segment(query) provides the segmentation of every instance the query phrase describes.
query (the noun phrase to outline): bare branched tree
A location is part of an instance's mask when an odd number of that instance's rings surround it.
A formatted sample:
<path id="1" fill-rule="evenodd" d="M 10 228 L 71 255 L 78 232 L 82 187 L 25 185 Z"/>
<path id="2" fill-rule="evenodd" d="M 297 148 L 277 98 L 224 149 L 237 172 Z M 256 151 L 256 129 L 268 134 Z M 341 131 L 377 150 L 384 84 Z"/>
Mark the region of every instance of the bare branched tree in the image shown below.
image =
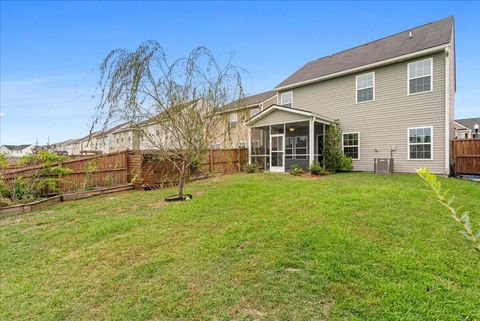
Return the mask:
<path id="1" fill-rule="evenodd" d="M 170 162 L 178 172 L 178 196 L 182 198 L 186 176 L 192 163 L 199 161 L 214 141 L 227 137 L 230 130 L 227 117 L 218 114 L 227 103 L 236 102 L 240 105 L 243 97 L 242 70 L 231 63 L 231 58 L 223 67 L 219 64 L 211 52 L 205 47 L 194 48 L 188 56 L 169 63 L 163 50 L 158 42 L 148 41 L 141 44 L 137 50 L 132 52 L 122 49 L 112 50 L 104 60 L 100 68 L 101 74 L 99 82 L 100 98 L 96 109 L 91 131 L 98 127 L 106 128 L 114 122 L 128 122 L 148 145 L 151 149 L 155 149 L 160 161 Z"/>

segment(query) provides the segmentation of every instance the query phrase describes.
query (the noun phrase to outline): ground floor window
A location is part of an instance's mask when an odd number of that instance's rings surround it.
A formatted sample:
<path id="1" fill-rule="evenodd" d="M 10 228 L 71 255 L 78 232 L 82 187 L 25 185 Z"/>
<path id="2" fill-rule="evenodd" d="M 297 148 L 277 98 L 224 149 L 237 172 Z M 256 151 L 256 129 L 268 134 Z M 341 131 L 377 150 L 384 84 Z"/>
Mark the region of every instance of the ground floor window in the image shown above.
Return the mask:
<path id="1" fill-rule="evenodd" d="M 285 140 L 285 157 L 288 161 L 289 160 L 293 159 L 293 155 L 292 157 L 293 151 L 294 141 L 294 137 L 286 137 Z"/>
<path id="2" fill-rule="evenodd" d="M 354 159 L 358 160 L 359 158 L 359 132 L 352 132 L 348 133 L 343 133 L 343 150 L 345 155 Z"/>
<path id="3" fill-rule="evenodd" d="M 408 128 L 408 159 L 421 159 L 426 160 L 433 159 L 432 150 L 432 137 L 433 127 L 420 127 L 416 128 Z"/>
<path id="4" fill-rule="evenodd" d="M 308 154 L 307 145 L 307 136 L 295 136 L 295 154 L 296 154 L 295 158 L 298 159 L 307 159 Z"/>

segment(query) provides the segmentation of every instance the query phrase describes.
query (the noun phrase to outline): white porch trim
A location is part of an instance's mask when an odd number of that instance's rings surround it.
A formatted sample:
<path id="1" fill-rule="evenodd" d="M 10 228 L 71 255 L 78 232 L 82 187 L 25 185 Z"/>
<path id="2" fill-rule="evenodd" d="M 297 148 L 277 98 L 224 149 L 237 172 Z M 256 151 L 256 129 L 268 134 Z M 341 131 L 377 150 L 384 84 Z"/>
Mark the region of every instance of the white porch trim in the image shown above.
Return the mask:
<path id="1" fill-rule="evenodd" d="M 259 120 L 273 112 L 277 110 L 283 111 L 294 114 L 299 115 L 305 116 L 305 121 L 308 121 L 311 116 L 315 118 L 317 122 L 329 125 L 335 121 L 334 119 L 311 112 L 304 110 L 297 109 L 289 107 L 286 107 L 278 105 L 272 105 L 248 120 L 245 125 L 250 127 L 254 127 L 254 123 Z"/>

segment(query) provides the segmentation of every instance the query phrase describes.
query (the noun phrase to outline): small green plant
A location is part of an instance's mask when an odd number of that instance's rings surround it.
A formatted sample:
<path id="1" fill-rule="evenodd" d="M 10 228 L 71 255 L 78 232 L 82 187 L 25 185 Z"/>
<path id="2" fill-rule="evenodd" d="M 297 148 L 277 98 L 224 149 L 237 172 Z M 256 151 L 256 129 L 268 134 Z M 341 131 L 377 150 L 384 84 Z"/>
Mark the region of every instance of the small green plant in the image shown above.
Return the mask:
<path id="1" fill-rule="evenodd" d="M 6 168 L 8 165 L 8 156 L 6 154 L 2 153 L 0 153 L 0 169 Z"/>
<path id="2" fill-rule="evenodd" d="M 315 162 L 314 160 L 310 166 L 309 165 L 309 170 L 312 175 L 326 175 L 326 173 L 325 168 L 321 166 L 319 162 L 315 160 Z"/>
<path id="3" fill-rule="evenodd" d="M 347 172 L 352 171 L 353 167 L 352 158 L 348 157 L 349 156 L 342 155 L 340 158 L 339 163 L 339 167 L 338 165 L 337 171 L 343 172 Z"/>
<path id="4" fill-rule="evenodd" d="M 113 184 L 113 177 L 111 175 L 107 175 L 105 178 L 105 184 L 108 186 L 112 186 Z"/>
<path id="5" fill-rule="evenodd" d="M 454 203 L 455 197 L 453 196 L 448 197 L 448 191 L 443 191 L 442 187 L 440 182 L 435 175 L 431 173 L 428 167 L 417 169 L 417 173 L 422 179 L 425 183 L 434 193 L 436 197 L 438 202 L 446 208 L 450 212 L 450 216 L 460 225 L 462 229 L 460 232 L 465 238 L 472 242 L 475 249 L 480 252 L 480 228 L 475 232 L 471 225 L 469 213 L 468 211 L 461 213 L 461 206 L 456 208 L 452 206 L 453 201 Z"/>
<path id="6" fill-rule="evenodd" d="M 114 165 L 115 170 L 116 169 L 120 168 L 121 165 L 120 160 L 117 160 L 115 164 Z"/>
<path id="7" fill-rule="evenodd" d="M 84 186 L 85 190 L 89 191 L 94 189 L 93 178 L 93 174 L 97 169 L 97 165 L 95 161 L 93 160 L 87 162 L 85 172 L 85 179 Z"/>
<path id="8" fill-rule="evenodd" d="M 257 163 L 253 163 L 249 164 L 248 163 L 244 165 L 242 169 L 245 173 L 255 173 L 259 171 L 259 165 Z"/>
<path id="9" fill-rule="evenodd" d="M 135 174 L 132 179 L 131 182 L 131 184 L 136 184 L 140 182 L 141 180 L 140 176 L 137 174 Z"/>
<path id="10" fill-rule="evenodd" d="M 192 161 L 190 165 L 190 170 L 193 174 L 195 172 L 199 169 L 200 165 L 200 162 L 196 159 Z"/>
<path id="11" fill-rule="evenodd" d="M 297 164 L 292 164 L 289 169 L 290 174 L 296 176 L 300 176 L 304 172 L 302 168 Z"/>

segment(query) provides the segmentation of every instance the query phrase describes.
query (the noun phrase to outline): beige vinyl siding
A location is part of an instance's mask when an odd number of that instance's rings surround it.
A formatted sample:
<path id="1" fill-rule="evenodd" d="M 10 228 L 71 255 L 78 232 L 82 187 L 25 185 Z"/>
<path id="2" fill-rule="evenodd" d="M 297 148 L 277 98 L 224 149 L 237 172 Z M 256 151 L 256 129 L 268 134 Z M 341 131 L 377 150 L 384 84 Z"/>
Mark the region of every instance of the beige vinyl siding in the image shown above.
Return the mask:
<path id="1" fill-rule="evenodd" d="M 254 105 L 232 112 L 236 112 L 238 121 L 235 127 L 223 137 L 217 139 L 215 143 L 220 145 L 221 148 L 238 148 L 241 142 L 244 142 L 247 146 L 248 135 L 248 131 L 245 122 L 251 118 L 251 111 L 255 109 L 259 109 L 260 111 L 269 107 L 277 102 L 276 94 L 262 103 L 263 104 Z M 227 113 L 223 115 L 226 117 L 225 125 L 228 126 L 231 113 Z M 225 129 L 221 127 L 220 131 L 225 131 Z"/>
<path id="2" fill-rule="evenodd" d="M 291 122 L 303 121 L 308 120 L 308 117 L 304 116 L 305 115 L 300 115 L 293 113 L 280 110 L 275 110 L 261 119 L 256 122 L 255 122 L 254 126 L 257 127 L 274 124 L 290 123 Z"/>
<path id="3" fill-rule="evenodd" d="M 272 97 L 264 102 L 263 102 L 262 106 L 262 110 L 267 108 L 274 104 L 277 104 L 277 97 L 276 95 Z"/>
<path id="4" fill-rule="evenodd" d="M 454 122 L 455 117 L 454 112 L 454 105 L 455 89 L 456 91 L 455 84 L 456 80 L 455 73 L 455 48 L 454 44 L 455 42 L 454 35 L 454 31 L 452 28 L 452 44 L 449 48 L 448 46 L 449 54 L 447 58 L 449 61 L 449 94 L 448 98 L 449 100 L 449 112 L 450 134 L 449 132 L 450 139 L 454 139 L 455 135 L 454 128 L 455 127 Z"/>
<path id="5" fill-rule="evenodd" d="M 414 172 L 417 167 L 429 166 L 434 173 L 445 173 L 445 52 L 440 52 L 426 56 L 325 81 L 293 89 L 294 108 L 311 111 L 335 119 L 339 119 L 343 132 L 359 132 L 361 137 L 360 144 L 360 160 L 354 160 L 354 170 L 373 171 L 373 161 L 375 157 L 390 157 L 390 147 L 395 144 L 396 148 L 394 155 L 396 172 Z M 410 62 L 433 57 L 433 92 L 408 95 L 407 64 Z M 408 160 L 408 145 L 407 128 L 433 126 L 433 160 Z M 371 71 L 375 71 L 375 100 L 356 104 L 355 76 Z M 292 120 L 292 115 L 285 113 L 285 117 L 278 116 L 262 119 L 263 123 L 274 123 Z"/>

